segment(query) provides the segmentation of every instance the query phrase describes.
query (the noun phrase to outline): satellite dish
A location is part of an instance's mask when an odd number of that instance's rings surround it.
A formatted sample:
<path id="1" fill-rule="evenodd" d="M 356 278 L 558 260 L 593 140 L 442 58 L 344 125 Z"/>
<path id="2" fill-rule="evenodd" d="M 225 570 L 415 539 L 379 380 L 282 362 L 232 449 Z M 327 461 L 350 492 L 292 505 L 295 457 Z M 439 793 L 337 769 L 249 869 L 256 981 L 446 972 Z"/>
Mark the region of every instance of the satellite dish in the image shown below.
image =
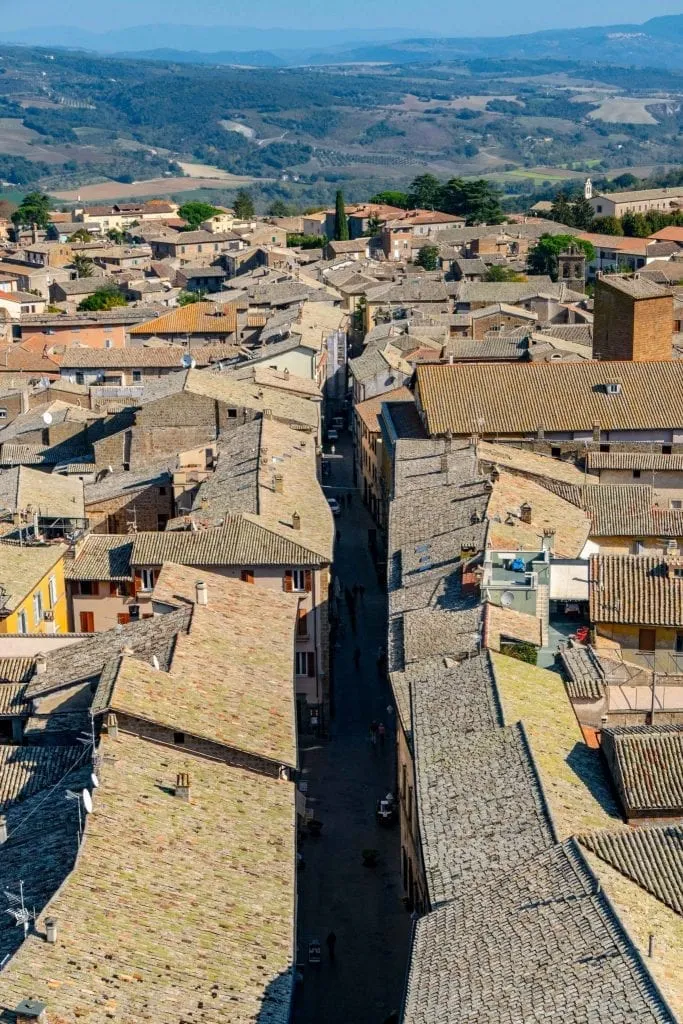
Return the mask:
<path id="1" fill-rule="evenodd" d="M 99 786 L 99 781 L 97 775 L 93 772 L 91 775 L 91 781 L 94 788 L 98 788 Z"/>
<path id="2" fill-rule="evenodd" d="M 501 597 L 501 605 L 506 608 L 510 607 L 514 604 L 515 596 L 512 591 L 505 591 Z"/>
<path id="3" fill-rule="evenodd" d="M 194 369 L 196 366 L 196 362 L 190 353 L 184 353 L 181 360 L 181 365 L 186 369 Z"/>
<path id="4" fill-rule="evenodd" d="M 91 795 L 89 791 L 84 788 L 81 795 L 83 803 L 86 813 L 90 814 L 93 809 L 93 804 Z"/>
<path id="5" fill-rule="evenodd" d="M 43 421 L 46 425 L 50 425 L 53 421 L 52 413 L 46 411 L 42 416 Z"/>

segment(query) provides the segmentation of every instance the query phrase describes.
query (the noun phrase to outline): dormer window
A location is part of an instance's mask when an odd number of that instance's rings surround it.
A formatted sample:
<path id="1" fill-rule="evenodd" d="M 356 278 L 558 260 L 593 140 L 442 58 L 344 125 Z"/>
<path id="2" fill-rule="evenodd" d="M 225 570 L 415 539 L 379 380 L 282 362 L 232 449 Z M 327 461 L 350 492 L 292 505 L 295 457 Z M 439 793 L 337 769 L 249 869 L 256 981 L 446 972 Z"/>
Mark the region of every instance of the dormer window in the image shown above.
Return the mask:
<path id="1" fill-rule="evenodd" d="M 621 393 L 622 386 L 621 382 L 613 381 L 605 384 L 605 389 L 607 394 L 613 395 L 617 395 Z"/>

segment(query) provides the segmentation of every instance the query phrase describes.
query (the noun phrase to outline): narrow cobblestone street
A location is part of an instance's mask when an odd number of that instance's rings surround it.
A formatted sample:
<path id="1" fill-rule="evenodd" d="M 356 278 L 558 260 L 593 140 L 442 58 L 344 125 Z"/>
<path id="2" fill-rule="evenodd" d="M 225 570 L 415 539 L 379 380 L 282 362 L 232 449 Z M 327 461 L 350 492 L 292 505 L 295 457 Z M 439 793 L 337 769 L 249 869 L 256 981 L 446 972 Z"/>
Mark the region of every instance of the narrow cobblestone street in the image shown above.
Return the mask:
<path id="1" fill-rule="evenodd" d="M 324 828 L 319 838 L 307 838 L 300 849 L 306 864 L 298 877 L 298 960 L 305 978 L 297 997 L 294 1019 L 298 1024 L 379 1024 L 400 1007 L 409 942 L 410 918 L 401 901 L 399 825 L 383 829 L 375 820 L 375 800 L 395 787 L 394 716 L 386 711 L 391 698 L 387 683 L 378 677 L 376 660 L 379 646 L 385 643 L 385 596 L 380 588 L 368 547 L 368 529 L 374 525 L 355 489 L 351 508 L 345 507 L 336 522 L 341 535 L 336 549 L 335 570 L 343 588 L 356 583 L 365 587 L 364 597 L 358 600 L 355 634 L 343 596 L 341 602 L 342 631 L 332 655 L 334 659 L 334 715 L 327 740 L 304 742 L 301 757 L 302 777 L 308 781 L 308 798 Z M 344 457 L 333 461 L 331 476 L 325 480 L 327 494 L 348 492 L 352 484 L 352 448 L 349 436 L 342 436 L 336 450 Z M 384 723 L 387 730 L 385 744 L 373 747 L 368 726 L 373 719 Z M 308 965 L 308 942 L 315 937 L 322 942 L 322 964 Z M 375 868 L 363 867 L 361 851 L 366 848 L 378 849 L 381 858 Z M 335 959 L 331 961 L 324 941 L 331 930 L 337 937 Z M 360 650 L 360 671 L 354 667 L 354 649 Z"/>

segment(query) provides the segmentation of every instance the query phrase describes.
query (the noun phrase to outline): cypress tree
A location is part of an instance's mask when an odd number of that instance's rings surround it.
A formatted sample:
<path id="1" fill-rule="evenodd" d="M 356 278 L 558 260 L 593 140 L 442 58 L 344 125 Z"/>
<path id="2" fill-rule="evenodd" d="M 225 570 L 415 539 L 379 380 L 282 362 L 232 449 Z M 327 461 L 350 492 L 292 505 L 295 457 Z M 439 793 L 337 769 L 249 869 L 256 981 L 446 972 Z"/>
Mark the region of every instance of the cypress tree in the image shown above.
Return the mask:
<path id="1" fill-rule="evenodd" d="M 335 240 L 340 241 L 349 240 L 349 231 L 348 222 L 345 211 L 345 205 L 343 193 L 340 189 L 336 194 L 335 215 L 334 236 Z"/>

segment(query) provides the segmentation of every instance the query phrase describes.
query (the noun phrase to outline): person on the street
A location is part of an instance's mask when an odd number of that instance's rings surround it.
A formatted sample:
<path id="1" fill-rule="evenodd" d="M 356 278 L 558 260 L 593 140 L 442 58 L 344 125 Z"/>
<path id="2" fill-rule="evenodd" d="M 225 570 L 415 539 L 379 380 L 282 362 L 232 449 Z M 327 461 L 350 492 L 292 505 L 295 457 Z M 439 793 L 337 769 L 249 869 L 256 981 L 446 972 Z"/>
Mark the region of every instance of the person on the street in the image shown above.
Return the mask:
<path id="1" fill-rule="evenodd" d="M 354 650 L 353 658 L 356 671 L 357 673 L 360 669 L 361 653 L 359 647 L 356 646 Z"/>
<path id="2" fill-rule="evenodd" d="M 378 729 L 379 725 L 377 721 L 373 720 L 370 724 L 370 736 L 371 742 L 376 743 Z"/>
<path id="3" fill-rule="evenodd" d="M 380 747 L 384 747 L 385 735 L 385 726 L 381 721 L 378 726 L 378 735 Z"/>
<path id="4" fill-rule="evenodd" d="M 327 946 L 330 960 L 334 961 L 335 957 L 336 935 L 334 931 L 330 931 L 325 941 Z"/>

